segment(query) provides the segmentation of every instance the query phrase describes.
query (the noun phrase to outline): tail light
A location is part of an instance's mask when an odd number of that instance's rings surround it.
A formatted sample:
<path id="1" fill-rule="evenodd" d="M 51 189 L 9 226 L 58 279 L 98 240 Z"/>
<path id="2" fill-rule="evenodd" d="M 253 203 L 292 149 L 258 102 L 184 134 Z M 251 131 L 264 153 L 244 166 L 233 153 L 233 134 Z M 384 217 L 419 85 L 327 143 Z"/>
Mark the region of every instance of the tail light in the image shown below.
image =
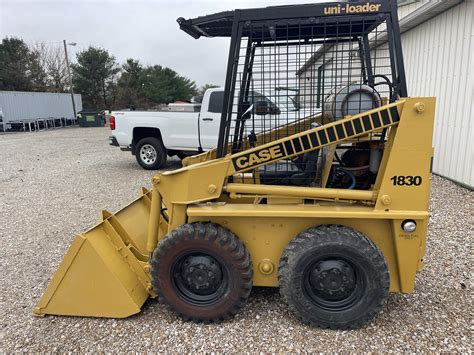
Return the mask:
<path id="1" fill-rule="evenodd" d="M 115 130 L 115 117 L 111 115 L 109 118 L 109 125 L 111 130 Z"/>

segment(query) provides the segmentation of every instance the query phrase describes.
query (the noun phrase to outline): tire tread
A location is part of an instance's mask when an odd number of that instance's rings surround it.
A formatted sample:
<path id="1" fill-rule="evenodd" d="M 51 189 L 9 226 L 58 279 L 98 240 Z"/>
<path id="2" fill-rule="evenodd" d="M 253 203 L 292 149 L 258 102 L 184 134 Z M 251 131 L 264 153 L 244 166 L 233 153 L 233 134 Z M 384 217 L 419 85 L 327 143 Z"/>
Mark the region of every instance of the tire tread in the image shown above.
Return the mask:
<path id="1" fill-rule="evenodd" d="M 289 305 L 290 309 L 303 323 L 322 328 L 339 329 L 353 329 L 361 327 L 372 319 L 374 315 L 382 309 L 389 291 L 390 279 L 387 265 L 381 252 L 374 242 L 358 231 L 351 228 L 339 225 L 323 225 L 310 228 L 303 232 L 293 239 L 285 249 L 280 259 L 278 277 L 280 289 L 280 293 L 285 302 Z M 308 312 L 300 312 L 293 301 L 290 290 L 291 290 L 290 279 L 291 281 L 293 271 L 289 261 L 297 259 L 306 251 L 309 246 L 320 245 L 334 242 L 342 244 L 348 244 L 357 249 L 373 261 L 372 264 L 379 277 L 383 295 L 378 301 L 375 306 L 358 319 L 348 324 L 343 325 L 319 321 L 312 318 Z"/>
<path id="2" fill-rule="evenodd" d="M 170 310 L 175 312 L 183 319 L 195 322 L 213 323 L 230 319 L 244 306 L 250 294 L 252 287 L 252 267 L 249 253 L 241 241 L 229 230 L 217 224 L 206 222 L 196 222 L 182 225 L 171 231 L 159 244 L 152 255 L 151 264 L 152 285 L 155 291 L 158 295 L 158 301 L 163 304 Z M 242 280 L 242 284 L 236 294 L 238 295 L 234 304 L 230 307 L 224 313 L 214 317 L 204 318 L 185 314 L 181 312 L 162 296 L 161 286 L 158 278 L 160 259 L 177 244 L 184 243 L 192 239 L 197 240 L 206 240 L 218 245 L 238 264 L 239 276 Z"/>

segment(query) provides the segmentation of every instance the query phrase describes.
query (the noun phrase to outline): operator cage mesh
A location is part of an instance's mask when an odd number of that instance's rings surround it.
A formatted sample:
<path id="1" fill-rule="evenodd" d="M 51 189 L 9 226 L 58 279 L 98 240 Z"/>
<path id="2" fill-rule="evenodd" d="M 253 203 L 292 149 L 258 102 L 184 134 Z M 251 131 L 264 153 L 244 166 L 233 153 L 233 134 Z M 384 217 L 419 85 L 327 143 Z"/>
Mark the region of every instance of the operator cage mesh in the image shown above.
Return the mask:
<path id="1" fill-rule="evenodd" d="M 357 102 L 346 102 L 345 106 L 355 108 L 359 105 L 360 111 L 375 108 L 372 93 L 380 98 L 378 105 L 396 100 L 400 95 L 404 96 L 401 83 L 404 78 L 399 71 L 393 40 L 393 27 L 389 13 L 379 13 L 374 15 L 348 16 L 304 17 L 272 20 L 247 20 L 236 23 L 225 18 L 200 27 L 200 31 L 208 36 L 216 36 L 232 32 L 226 87 L 226 97 L 224 101 L 218 151 L 220 156 L 240 151 L 274 141 L 284 136 L 309 129 L 317 124 L 324 124 L 334 120 L 343 118 L 344 112 L 336 113 L 324 103 L 327 98 L 338 93 L 343 88 L 363 88 L 367 95 L 356 97 Z M 278 169 L 298 170 L 293 162 L 288 161 L 286 165 L 280 163 Z M 270 165 L 259 169 L 276 169 Z"/>

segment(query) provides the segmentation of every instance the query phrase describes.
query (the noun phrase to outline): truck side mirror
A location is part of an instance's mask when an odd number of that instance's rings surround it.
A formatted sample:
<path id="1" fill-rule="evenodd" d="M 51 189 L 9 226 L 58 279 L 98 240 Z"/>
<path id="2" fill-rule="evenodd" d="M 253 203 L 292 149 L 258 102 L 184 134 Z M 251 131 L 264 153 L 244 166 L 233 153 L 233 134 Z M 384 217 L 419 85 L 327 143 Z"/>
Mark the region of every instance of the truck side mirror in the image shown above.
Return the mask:
<path id="1" fill-rule="evenodd" d="M 242 119 L 246 120 L 251 118 L 251 113 L 253 106 L 252 104 L 248 102 L 244 102 L 242 105 Z"/>

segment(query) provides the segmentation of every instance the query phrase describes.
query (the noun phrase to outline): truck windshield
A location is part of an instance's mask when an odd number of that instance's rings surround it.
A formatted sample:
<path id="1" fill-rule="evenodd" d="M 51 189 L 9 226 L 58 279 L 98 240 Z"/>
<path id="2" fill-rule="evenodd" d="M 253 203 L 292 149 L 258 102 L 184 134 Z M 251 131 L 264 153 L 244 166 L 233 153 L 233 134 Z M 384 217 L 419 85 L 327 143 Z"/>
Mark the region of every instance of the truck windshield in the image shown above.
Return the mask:
<path id="1" fill-rule="evenodd" d="M 277 100 L 277 104 L 282 111 L 298 111 L 300 108 L 298 100 L 299 93 L 299 89 L 285 88 L 277 88 L 275 92 L 275 96 Z"/>

